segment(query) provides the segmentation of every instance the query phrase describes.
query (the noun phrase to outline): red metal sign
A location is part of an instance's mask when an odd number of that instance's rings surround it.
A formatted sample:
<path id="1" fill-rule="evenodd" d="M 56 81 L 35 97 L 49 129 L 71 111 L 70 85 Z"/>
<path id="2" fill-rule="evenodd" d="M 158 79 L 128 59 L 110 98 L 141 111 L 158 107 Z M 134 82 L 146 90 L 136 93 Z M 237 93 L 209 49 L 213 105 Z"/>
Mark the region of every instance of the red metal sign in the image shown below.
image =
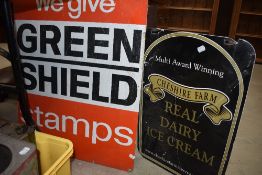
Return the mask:
<path id="1" fill-rule="evenodd" d="M 125 170 L 132 169 L 135 150 L 141 83 L 142 75 L 144 43 L 146 24 L 147 0 L 71 0 L 67 1 L 57 0 L 30 0 L 24 1 L 14 0 L 14 4 L 18 44 L 23 64 L 26 87 L 29 95 L 30 108 L 34 118 L 41 131 L 68 138 L 73 141 L 76 158 Z"/>

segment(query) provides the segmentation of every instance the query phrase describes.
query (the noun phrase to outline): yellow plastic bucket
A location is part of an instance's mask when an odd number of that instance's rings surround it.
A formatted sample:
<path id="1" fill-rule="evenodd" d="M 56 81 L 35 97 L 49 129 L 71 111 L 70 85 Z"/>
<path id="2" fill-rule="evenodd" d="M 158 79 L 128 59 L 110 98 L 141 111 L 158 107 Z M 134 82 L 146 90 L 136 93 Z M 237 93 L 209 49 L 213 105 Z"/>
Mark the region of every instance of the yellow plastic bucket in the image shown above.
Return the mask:
<path id="1" fill-rule="evenodd" d="M 71 174 L 70 163 L 70 157 L 72 156 L 73 152 L 73 145 L 71 141 L 58 137 L 47 134 L 40 132 L 35 131 L 36 146 L 39 153 L 40 166 L 41 172 L 42 175 L 69 175 Z"/>

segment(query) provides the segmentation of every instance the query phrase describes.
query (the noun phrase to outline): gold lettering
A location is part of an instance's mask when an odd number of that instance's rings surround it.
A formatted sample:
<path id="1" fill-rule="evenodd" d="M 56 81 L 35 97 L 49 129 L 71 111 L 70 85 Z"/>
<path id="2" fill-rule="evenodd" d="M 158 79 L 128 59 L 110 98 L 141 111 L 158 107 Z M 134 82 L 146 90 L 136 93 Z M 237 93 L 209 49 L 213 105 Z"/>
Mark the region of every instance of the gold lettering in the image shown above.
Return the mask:
<path id="1" fill-rule="evenodd" d="M 180 140 L 176 139 L 176 149 L 181 151 L 184 152 L 183 149 L 183 142 Z"/>
<path id="2" fill-rule="evenodd" d="M 185 137 L 189 139 L 191 139 L 197 142 L 198 140 L 199 135 L 200 137 L 201 132 L 197 130 L 193 129 L 192 129 L 189 127 L 180 123 L 177 124 L 176 122 L 172 122 L 172 123 L 166 118 L 162 116 L 160 116 L 160 126 L 163 128 L 169 128 L 167 129 L 175 133 Z M 148 130 L 147 132 L 149 132 Z"/>
<path id="3" fill-rule="evenodd" d="M 189 155 L 191 154 L 191 145 L 190 145 L 186 143 L 185 144 L 185 153 Z"/>
<path id="4" fill-rule="evenodd" d="M 179 131 L 178 132 L 179 134 L 184 136 L 183 133 L 183 129 L 184 125 L 179 123 Z"/>
<path id="5" fill-rule="evenodd" d="M 155 129 L 150 129 L 150 134 L 152 138 L 157 138 L 157 130 Z"/>
<path id="6" fill-rule="evenodd" d="M 189 128 L 189 127 L 184 125 L 183 128 L 184 126 L 184 131 L 182 135 L 185 137 L 189 138 L 190 140 L 191 138 L 190 134 L 191 132 L 191 128 Z"/>
<path id="7" fill-rule="evenodd" d="M 190 120 L 194 123 L 198 124 L 199 122 L 200 121 L 196 120 L 196 116 L 197 112 L 198 111 L 192 110 L 193 114 L 192 116 L 192 120 Z"/>
<path id="8" fill-rule="evenodd" d="M 163 142 L 164 140 L 164 132 L 158 131 L 157 129 L 153 129 L 149 127 L 147 127 L 147 135 L 158 140 L 159 141 Z"/>
<path id="9" fill-rule="evenodd" d="M 160 116 L 161 119 L 160 126 L 166 128 L 169 126 L 169 120 L 167 118 Z"/>
<path id="10" fill-rule="evenodd" d="M 184 108 L 183 110 L 182 106 L 175 104 L 170 103 L 172 102 L 166 101 L 165 102 L 165 112 L 171 114 L 173 116 L 179 117 L 187 120 L 192 122 L 196 124 L 200 123 L 199 122 L 197 119 L 197 111 L 193 110 L 189 110 L 188 108 Z"/>
<path id="11" fill-rule="evenodd" d="M 207 158 L 206 152 L 203 152 L 203 156 L 201 161 L 209 165 L 209 166 L 213 166 L 213 161 L 215 156 L 210 156 L 212 157 Z"/>
<path id="12" fill-rule="evenodd" d="M 199 160 L 202 160 L 200 159 L 199 150 L 197 149 L 195 149 L 193 153 L 192 152 L 191 156 Z"/>
<path id="13" fill-rule="evenodd" d="M 179 113 L 182 107 L 176 104 L 174 106 L 174 110 L 173 115 L 180 117 L 182 116 L 179 114 Z"/>
<path id="14" fill-rule="evenodd" d="M 165 106 L 165 112 L 172 114 L 172 103 L 167 101 L 165 101 L 166 105 Z"/>
<path id="15" fill-rule="evenodd" d="M 164 133 L 160 131 L 157 133 L 159 133 L 158 138 L 159 141 L 163 142 L 164 141 L 163 137 L 164 139 Z"/>
<path id="16" fill-rule="evenodd" d="M 193 129 L 192 128 L 193 136 L 193 140 L 197 142 L 198 140 L 198 136 L 202 133 L 200 131 Z"/>
<path id="17" fill-rule="evenodd" d="M 173 121 L 169 128 L 169 130 L 174 131 L 176 133 L 177 133 L 177 129 L 175 121 L 174 123 Z"/>
<path id="18" fill-rule="evenodd" d="M 149 137 L 150 135 L 150 127 L 147 127 L 147 132 L 146 133 Z"/>
<path id="19" fill-rule="evenodd" d="M 181 117 L 183 118 L 187 117 L 185 118 L 189 121 L 191 121 L 187 107 L 182 114 Z"/>
<path id="20" fill-rule="evenodd" d="M 174 146 L 176 145 L 172 144 L 174 141 L 174 137 L 173 136 L 169 136 L 167 139 L 167 142 L 169 146 Z M 171 138 L 171 142 L 170 140 Z"/>
<path id="21" fill-rule="evenodd" d="M 213 166 L 213 161 L 214 163 L 215 156 L 213 155 L 209 157 L 205 151 L 202 151 L 197 148 L 191 148 L 193 147 L 189 144 L 182 141 L 178 139 L 173 136 L 169 136 L 168 138 L 167 136 L 167 142 L 169 146 L 173 147 L 177 150 L 190 156 L 204 163 L 210 165 L 208 166 Z"/>

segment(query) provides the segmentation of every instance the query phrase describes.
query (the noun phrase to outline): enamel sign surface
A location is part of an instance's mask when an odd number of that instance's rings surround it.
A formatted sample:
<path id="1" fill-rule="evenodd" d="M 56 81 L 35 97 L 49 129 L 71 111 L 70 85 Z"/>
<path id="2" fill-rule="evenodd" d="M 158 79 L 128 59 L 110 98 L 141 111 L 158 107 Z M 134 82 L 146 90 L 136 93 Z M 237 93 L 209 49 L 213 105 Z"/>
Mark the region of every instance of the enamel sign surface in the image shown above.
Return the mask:
<path id="1" fill-rule="evenodd" d="M 74 152 L 77 159 L 93 162 L 124 170 L 133 169 L 138 117 L 144 50 L 147 10 L 147 0 L 141 0 L 65 0 L 28 0 L 24 1 L 13 0 L 18 43 L 23 64 L 26 87 L 28 92 L 31 111 L 36 122 L 41 131 L 70 139 L 74 144 Z"/>
<path id="2" fill-rule="evenodd" d="M 159 30 L 148 30 L 147 34 L 145 60 L 143 92 L 139 130 L 139 149 L 143 156 L 148 159 L 175 174 L 192 175 L 220 175 L 224 174 L 227 166 L 243 108 L 255 58 L 255 53 L 253 47 L 247 42 L 243 40 L 236 42 L 229 38 L 220 37 L 183 32 L 173 33 L 169 31 Z"/>

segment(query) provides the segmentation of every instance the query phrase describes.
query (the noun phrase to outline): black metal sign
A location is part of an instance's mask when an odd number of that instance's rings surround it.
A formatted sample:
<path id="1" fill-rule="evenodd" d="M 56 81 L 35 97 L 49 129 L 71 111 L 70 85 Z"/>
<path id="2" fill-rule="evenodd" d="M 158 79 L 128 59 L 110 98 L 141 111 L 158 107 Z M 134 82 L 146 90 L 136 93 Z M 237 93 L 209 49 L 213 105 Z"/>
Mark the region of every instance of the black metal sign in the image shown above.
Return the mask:
<path id="1" fill-rule="evenodd" d="M 142 108 L 140 119 L 139 148 L 143 156 L 171 172 L 175 174 L 192 175 L 221 175 L 225 173 L 243 108 L 255 58 L 255 53 L 253 47 L 247 42 L 243 40 L 236 42 L 229 38 L 220 37 L 182 32 L 173 33 L 169 31 L 157 30 L 147 30 L 145 59 L 143 99 L 141 106 Z"/>

